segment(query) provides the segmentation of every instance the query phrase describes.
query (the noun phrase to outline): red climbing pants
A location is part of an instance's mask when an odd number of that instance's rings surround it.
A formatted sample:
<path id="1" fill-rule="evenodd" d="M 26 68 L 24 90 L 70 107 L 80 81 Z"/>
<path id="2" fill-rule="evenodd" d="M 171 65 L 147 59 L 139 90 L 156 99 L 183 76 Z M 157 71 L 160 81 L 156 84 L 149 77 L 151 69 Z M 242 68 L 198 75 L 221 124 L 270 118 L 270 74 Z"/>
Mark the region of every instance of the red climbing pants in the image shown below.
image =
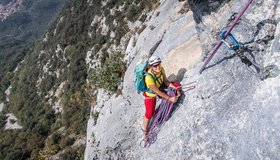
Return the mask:
<path id="1" fill-rule="evenodd" d="M 146 111 L 145 116 L 147 119 L 151 119 L 153 117 L 155 109 L 156 103 L 156 97 L 151 97 L 147 96 L 145 93 L 143 94 L 145 97 L 144 103 L 145 105 Z"/>

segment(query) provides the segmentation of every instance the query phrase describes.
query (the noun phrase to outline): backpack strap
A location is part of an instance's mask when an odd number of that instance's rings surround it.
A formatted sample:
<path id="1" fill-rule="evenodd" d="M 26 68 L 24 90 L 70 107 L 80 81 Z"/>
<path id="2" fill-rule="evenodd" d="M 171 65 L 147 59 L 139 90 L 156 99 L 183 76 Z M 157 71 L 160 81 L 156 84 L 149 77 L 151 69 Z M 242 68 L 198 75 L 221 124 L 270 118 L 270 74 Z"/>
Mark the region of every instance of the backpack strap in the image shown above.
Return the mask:
<path id="1" fill-rule="evenodd" d="M 160 84 L 159 90 L 163 91 L 163 93 L 166 88 L 167 88 L 165 84 L 164 83 L 164 79 L 162 83 L 159 82 L 158 79 L 159 78 L 162 76 L 162 72 L 161 70 L 159 77 L 156 77 L 156 81 Z"/>
<path id="2" fill-rule="evenodd" d="M 143 75 L 152 77 L 155 83 L 158 82 L 158 85 L 159 83 L 161 88 L 162 84 L 159 82 L 158 78 L 160 78 L 162 76 L 162 72 L 161 70 L 159 77 L 154 76 L 156 75 L 146 72 L 145 73 L 145 74 Z M 147 92 L 154 94 L 156 93 L 151 89 L 149 88 L 147 89 L 148 91 Z"/>
<path id="3" fill-rule="evenodd" d="M 161 72 L 159 77 L 157 77 L 154 75 L 150 73 L 147 72 L 146 71 L 145 76 L 149 76 L 153 78 L 154 82 L 158 82 L 158 84 L 163 85 L 159 82 L 158 78 L 160 78 L 162 74 L 162 72 Z"/>

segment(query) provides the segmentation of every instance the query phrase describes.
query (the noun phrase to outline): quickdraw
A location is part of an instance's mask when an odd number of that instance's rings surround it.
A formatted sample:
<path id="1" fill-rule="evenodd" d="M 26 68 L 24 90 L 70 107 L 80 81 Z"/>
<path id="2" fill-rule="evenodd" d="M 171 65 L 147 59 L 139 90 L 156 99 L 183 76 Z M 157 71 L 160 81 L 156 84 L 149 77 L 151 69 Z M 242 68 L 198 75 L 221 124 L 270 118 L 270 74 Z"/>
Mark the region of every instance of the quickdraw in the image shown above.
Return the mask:
<path id="1" fill-rule="evenodd" d="M 209 55 L 199 72 L 200 74 L 203 72 L 207 65 L 213 57 L 214 55 L 222 44 L 225 44 L 229 49 L 234 51 L 238 56 L 241 60 L 241 61 L 247 65 L 247 69 L 252 73 L 256 75 L 262 80 L 272 77 L 274 77 L 278 76 L 280 72 L 277 66 L 275 65 L 271 65 L 264 67 L 257 63 L 252 56 L 250 57 L 249 55 L 245 55 L 244 46 L 241 46 L 240 44 L 234 36 L 230 33 L 241 17 L 253 1 L 254 0 L 249 0 L 249 1 L 245 7 L 239 15 L 234 21 L 231 27 L 226 31 L 221 34 L 221 38 L 218 44 L 217 44 Z M 226 40 L 227 37 L 231 37 L 230 38 L 234 45 L 230 45 Z M 254 68 L 250 67 L 253 66 Z"/>
<path id="2" fill-rule="evenodd" d="M 229 36 L 233 28 L 237 23 L 240 19 L 244 13 L 253 1 L 254 0 L 249 0 L 249 1 L 242 11 L 239 15 L 234 21 L 232 25 L 224 34 L 222 38 L 219 42 L 214 48 L 211 52 L 208 57 L 205 61 L 204 65 L 202 67 L 199 72 L 201 74 L 204 70 L 207 65 L 213 57 L 216 52 L 222 44 L 223 42 L 227 37 L 228 36 Z"/>
<path id="3" fill-rule="evenodd" d="M 275 77 L 279 75 L 279 70 L 277 66 L 275 65 L 271 65 L 264 67 L 256 62 L 252 56 L 251 58 L 248 56 L 252 54 L 249 54 L 245 55 L 245 53 L 247 53 L 244 48 L 246 47 L 240 45 L 240 44 L 234 36 L 231 33 L 228 35 L 232 41 L 234 45 L 231 45 L 223 39 L 222 40 L 222 41 L 229 49 L 234 51 L 238 56 L 244 64 L 246 64 L 248 70 L 252 73 L 257 76 L 262 80 L 264 80 L 271 77 Z M 223 33 L 222 33 L 221 37 L 224 37 L 225 32 Z"/>

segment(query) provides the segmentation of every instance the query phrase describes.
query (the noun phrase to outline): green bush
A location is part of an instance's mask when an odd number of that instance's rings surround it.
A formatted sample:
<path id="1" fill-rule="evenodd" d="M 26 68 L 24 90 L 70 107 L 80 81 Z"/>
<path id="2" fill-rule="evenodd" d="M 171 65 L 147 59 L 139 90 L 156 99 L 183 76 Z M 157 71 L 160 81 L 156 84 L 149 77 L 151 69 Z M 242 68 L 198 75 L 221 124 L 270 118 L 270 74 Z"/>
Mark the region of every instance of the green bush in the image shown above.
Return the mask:
<path id="1" fill-rule="evenodd" d="M 107 7 L 110 8 L 111 8 L 115 7 L 118 1 L 119 0 L 109 0 L 107 3 Z"/>
<path id="2" fill-rule="evenodd" d="M 6 124 L 6 119 L 7 117 L 2 113 L 0 113 L 0 130 L 3 126 L 4 128 L 5 122 Z"/>
<path id="3" fill-rule="evenodd" d="M 137 5 L 133 4 L 131 6 L 130 5 L 126 14 L 126 16 L 128 19 L 129 20 L 133 22 L 138 19 L 138 18 L 141 13 L 140 9 Z"/>
<path id="4" fill-rule="evenodd" d="M 139 20 L 142 22 L 144 22 L 146 20 L 147 16 L 146 14 L 145 14 L 141 16 Z"/>
<path id="5" fill-rule="evenodd" d="M 94 122 L 96 125 L 97 121 L 97 120 L 99 116 L 99 112 L 95 112 L 93 115 Z"/>
<path id="6" fill-rule="evenodd" d="M 123 27 L 119 27 L 116 29 L 115 38 L 116 44 L 119 45 L 120 43 L 121 38 L 127 33 L 128 27 L 125 25 L 119 25 Z"/>
<path id="7" fill-rule="evenodd" d="M 66 149 L 66 151 L 59 156 L 59 159 L 64 160 L 82 160 L 84 159 L 84 155 L 83 157 L 85 148 L 84 146 L 79 146 L 79 147 L 74 149 L 70 148 Z"/>
<path id="8" fill-rule="evenodd" d="M 50 144 L 53 145 L 57 145 L 61 139 L 61 135 L 59 133 L 55 133 L 51 136 L 50 140 Z"/>
<path id="9" fill-rule="evenodd" d="M 74 138 L 66 137 L 64 138 L 62 138 L 60 142 L 60 147 L 62 148 L 66 148 L 68 146 L 72 146 L 70 145 L 74 144 L 75 140 Z"/>
<path id="10" fill-rule="evenodd" d="M 125 71 L 125 63 L 123 62 L 121 57 L 120 54 L 112 54 L 107 60 L 106 58 L 104 65 L 99 69 L 94 69 L 90 71 L 89 76 L 90 82 L 95 86 L 99 88 L 103 88 L 112 91 L 117 91 L 118 86 L 120 83 L 122 79 L 122 77 Z"/>

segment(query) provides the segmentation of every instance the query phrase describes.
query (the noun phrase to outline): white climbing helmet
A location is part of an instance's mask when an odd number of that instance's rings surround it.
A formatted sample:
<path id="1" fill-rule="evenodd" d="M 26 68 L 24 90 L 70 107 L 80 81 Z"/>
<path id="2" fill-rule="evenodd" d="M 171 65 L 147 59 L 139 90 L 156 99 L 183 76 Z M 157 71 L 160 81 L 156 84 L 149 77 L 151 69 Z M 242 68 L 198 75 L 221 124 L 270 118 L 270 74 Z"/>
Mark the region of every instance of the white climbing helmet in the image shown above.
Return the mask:
<path id="1" fill-rule="evenodd" d="M 156 63 L 161 62 L 161 59 L 157 56 L 151 56 L 148 61 L 148 64 L 151 65 L 155 64 Z"/>

